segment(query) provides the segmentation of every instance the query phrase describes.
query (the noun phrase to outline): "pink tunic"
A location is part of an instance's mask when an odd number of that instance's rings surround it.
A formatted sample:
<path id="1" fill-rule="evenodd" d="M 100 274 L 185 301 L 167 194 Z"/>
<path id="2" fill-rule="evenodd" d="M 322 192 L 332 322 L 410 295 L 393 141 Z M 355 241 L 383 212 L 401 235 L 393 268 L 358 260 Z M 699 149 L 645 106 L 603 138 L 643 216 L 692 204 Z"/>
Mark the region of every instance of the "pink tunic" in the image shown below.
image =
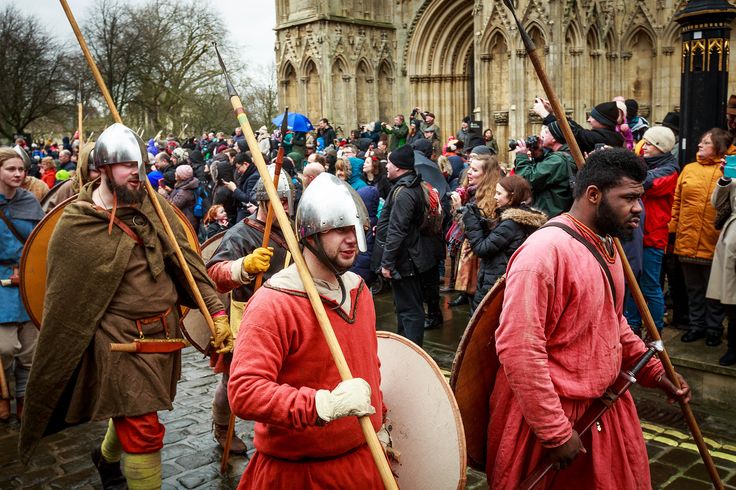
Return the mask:
<path id="1" fill-rule="evenodd" d="M 245 312 L 232 362 L 228 393 L 233 412 L 240 418 L 256 421 L 254 442 L 256 450 L 239 485 L 239 489 L 344 488 L 370 489 L 383 487 L 356 417 L 345 417 L 318 427 L 315 405 L 315 390 L 324 389 L 333 390 L 341 380 L 308 300 L 302 292 L 274 288 L 270 281 L 252 297 Z M 353 376 L 365 379 L 372 388 L 371 402 L 377 412 L 370 418 L 376 432 L 381 428 L 383 403 L 380 388 L 380 371 L 375 330 L 375 313 L 371 293 L 361 280 L 359 286 L 349 291 L 351 308 L 348 315 L 341 309 L 332 309 L 335 303 L 323 298 L 329 318 Z M 287 269 L 273 278 L 283 276 Z"/>
<path id="2" fill-rule="evenodd" d="M 491 399 L 491 414 L 488 438 L 487 473 L 491 488 L 516 488 L 536 466 L 546 450 L 563 444 L 571 438 L 573 422 L 583 414 L 592 399 L 599 398 L 615 380 L 622 367 L 630 367 L 646 350 L 644 343 L 632 333 L 623 315 L 624 278 L 620 257 L 616 255 L 609 265 L 617 293 L 615 306 L 608 281 L 601 267 L 588 249 L 560 229 L 548 228 L 534 233 L 519 249 L 509 262 L 501 322 L 496 334 L 496 345 L 501 365 Z M 627 392 L 602 418 L 600 427 L 582 440 L 589 454 L 579 456 L 573 465 L 555 476 L 555 488 L 633 489 L 650 487 L 650 481 L 646 450 L 633 400 Z M 658 359 L 652 359 L 639 374 L 639 384 L 653 387 L 663 370 Z M 566 214 L 552 220 L 576 226 Z M 593 243 L 601 241 L 593 235 L 589 241 Z M 545 482 L 548 488 L 553 481 L 550 476 Z"/>

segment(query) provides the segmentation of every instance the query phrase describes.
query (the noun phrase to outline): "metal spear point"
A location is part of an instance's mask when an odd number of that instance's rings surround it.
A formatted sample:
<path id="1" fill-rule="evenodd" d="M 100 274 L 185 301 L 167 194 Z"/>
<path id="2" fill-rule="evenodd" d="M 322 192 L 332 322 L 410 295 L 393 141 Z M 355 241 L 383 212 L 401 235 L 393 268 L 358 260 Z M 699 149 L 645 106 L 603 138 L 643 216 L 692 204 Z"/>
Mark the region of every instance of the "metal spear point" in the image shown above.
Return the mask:
<path id="1" fill-rule="evenodd" d="M 281 230 L 286 241 L 319 325 L 342 380 L 352 379 L 352 375 L 339 343 L 333 330 L 323 304 L 303 256 L 290 222 L 282 206 L 275 187 L 273 183 L 240 99 L 228 75 L 223 61 L 215 44 L 215 50 L 223 73 L 234 112 L 241 126 L 254 161 L 262 180 Z M 386 488 L 393 490 L 398 488 L 383 450 L 371 423 L 370 416 L 359 417 L 360 425 L 374 461 Z"/>
<path id="2" fill-rule="evenodd" d="M 576 140 L 572 132 L 565 114 L 542 64 L 532 40 L 518 18 L 512 0 L 502 0 L 513 15 L 532 63 L 548 98 L 576 164 L 581 169 L 584 165 L 584 160 Z M 662 342 L 660 336 L 634 274 L 623 250 L 620 240 L 618 238 L 614 240 L 617 252 L 621 259 L 627 284 L 640 312 L 650 338 L 657 342 Z M 680 405 L 685 419 L 711 479 L 716 489 L 724 488 L 691 408 L 687 402 L 679 400 Z M 666 350 L 662 349 L 658 356 L 669 379 L 676 388 L 680 389 L 681 385 Z"/>

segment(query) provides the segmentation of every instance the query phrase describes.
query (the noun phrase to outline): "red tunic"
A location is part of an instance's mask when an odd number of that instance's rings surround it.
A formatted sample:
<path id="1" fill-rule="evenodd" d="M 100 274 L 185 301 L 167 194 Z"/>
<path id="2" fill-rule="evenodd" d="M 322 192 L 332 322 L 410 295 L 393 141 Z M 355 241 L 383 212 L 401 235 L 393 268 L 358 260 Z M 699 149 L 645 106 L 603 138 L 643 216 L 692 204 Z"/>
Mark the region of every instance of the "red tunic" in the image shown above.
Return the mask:
<path id="1" fill-rule="evenodd" d="M 233 412 L 240 418 L 256 421 L 254 443 L 257 450 L 241 480 L 239 488 L 356 488 L 367 489 L 383 487 L 356 417 L 345 417 L 318 427 L 314 393 L 319 389 L 332 390 L 341 380 L 309 302 L 300 285 L 293 288 L 277 288 L 274 284 L 284 284 L 277 278 L 294 274 L 292 265 L 278 274 L 254 295 L 248 304 L 239 333 L 231 367 L 228 394 Z M 340 309 L 333 310 L 335 303 L 323 297 L 329 319 L 354 377 L 361 377 L 369 383 L 372 389 L 371 403 L 378 411 L 371 418 L 374 430 L 380 430 L 382 400 L 375 328 L 375 311 L 370 291 L 361 280 L 350 292 L 350 314 Z"/>
<path id="2" fill-rule="evenodd" d="M 534 233 L 519 249 L 509 263 L 501 322 L 496 334 L 496 346 L 503 369 L 499 370 L 490 403 L 491 414 L 488 437 L 487 474 L 491 488 L 516 488 L 537 465 L 546 448 L 557 447 L 571 438 L 573 422 L 582 415 L 592 399 L 599 398 L 615 380 L 622 367 L 630 367 L 646 350 L 644 343 L 632 333 L 623 315 L 624 279 L 620 257 L 611 258 L 609 266 L 617 292 L 615 306 L 609 284 L 598 262 L 585 247 L 559 228 L 547 228 Z M 627 392 L 602 418 L 599 430 L 594 429 L 583 441 L 588 453 L 578 457 L 572 466 L 558 473 L 554 481 L 555 488 L 637 489 L 650 487 L 647 453 L 633 400 Z M 638 379 L 643 386 L 654 386 L 663 369 L 658 359 L 652 359 L 639 374 Z M 553 220 L 576 226 L 565 214 Z M 589 241 L 600 246 L 600 240 L 592 234 Z M 544 482 L 549 486 L 554 474 Z"/>

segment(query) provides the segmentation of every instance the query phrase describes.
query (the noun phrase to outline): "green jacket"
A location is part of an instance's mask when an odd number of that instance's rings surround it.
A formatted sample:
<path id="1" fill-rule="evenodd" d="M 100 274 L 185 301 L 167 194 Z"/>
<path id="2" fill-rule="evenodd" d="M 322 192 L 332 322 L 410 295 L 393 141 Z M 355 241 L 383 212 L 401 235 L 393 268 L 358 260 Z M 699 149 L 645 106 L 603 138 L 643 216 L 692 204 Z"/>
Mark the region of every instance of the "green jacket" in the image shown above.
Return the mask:
<path id="1" fill-rule="evenodd" d="M 531 159 L 525 154 L 516 154 L 515 173 L 529 182 L 533 193 L 533 207 L 542 211 L 551 218 L 569 210 L 572 206 L 573 200 L 571 177 L 575 175 L 576 169 L 574 162 L 567 146 L 563 146 L 560 150 L 547 153 L 541 161 L 537 162 Z"/>
<path id="2" fill-rule="evenodd" d="M 393 151 L 393 150 L 406 144 L 406 139 L 408 135 L 409 130 L 408 126 L 405 121 L 399 126 L 382 126 L 382 131 L 385 133 L 390 135 L 389 146 L 389 151 Z"/>

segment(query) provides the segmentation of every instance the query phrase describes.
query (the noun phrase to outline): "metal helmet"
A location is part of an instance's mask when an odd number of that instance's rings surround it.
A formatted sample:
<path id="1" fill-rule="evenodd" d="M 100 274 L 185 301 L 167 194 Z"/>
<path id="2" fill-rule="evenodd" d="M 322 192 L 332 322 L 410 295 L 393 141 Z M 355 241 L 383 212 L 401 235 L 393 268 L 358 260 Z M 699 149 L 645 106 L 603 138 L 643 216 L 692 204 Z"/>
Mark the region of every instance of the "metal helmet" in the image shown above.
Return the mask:
<path id="1" fill-rule="evenodd" d="M 293 216 L 294 212 L 295 190 L 290 177 L 284 170 L 281 170 L 278 184 L 277 193 L 281 199 L 287 199 L 288 205 L 289 215 Z M 268 202 L 269 198 L 267 194 L 263 180 L 260 177 L 254 186 L 253 193 L 257 202 Z M 269 174 L 272 180 L 275 173 L 275 165 L 268 165 Z"/>
<path id="2" fill-rule="evenodd" d="M 30 157 L 26 151 L 19 145 L 15 145 L 13 148 L 15 151 L 23 161 L 25 170 L 27 171 L 30 169 L 31 165 L 31 161 Z"/>
<path id="3" fill-rule="evenodd" d="M 348 226 L 354 226 L 359 250 L 363 252 L 367 251 L 365 231 L 371 228 L 367 209 L 362 199 L 352 187 L 334 175 L 327 173 L 322 173 L 313 180 L 302 195 L 296 214 L 296 228 L 300 240 L 318 233 Z"/>
<path id="4" fill-rule="evenodd" d="M 145 145 L 142 139 L 133 131 L 121 123 L 114 123 L 101 133 L 95 144 L 93 157 L 92 161 L 94 166 L 99 170 L 104 166 L 120 163 L 127 163 L 136 162 L 141 170 L 145 173 L 145 164 L 149 163 L 148 153 Z"/>

